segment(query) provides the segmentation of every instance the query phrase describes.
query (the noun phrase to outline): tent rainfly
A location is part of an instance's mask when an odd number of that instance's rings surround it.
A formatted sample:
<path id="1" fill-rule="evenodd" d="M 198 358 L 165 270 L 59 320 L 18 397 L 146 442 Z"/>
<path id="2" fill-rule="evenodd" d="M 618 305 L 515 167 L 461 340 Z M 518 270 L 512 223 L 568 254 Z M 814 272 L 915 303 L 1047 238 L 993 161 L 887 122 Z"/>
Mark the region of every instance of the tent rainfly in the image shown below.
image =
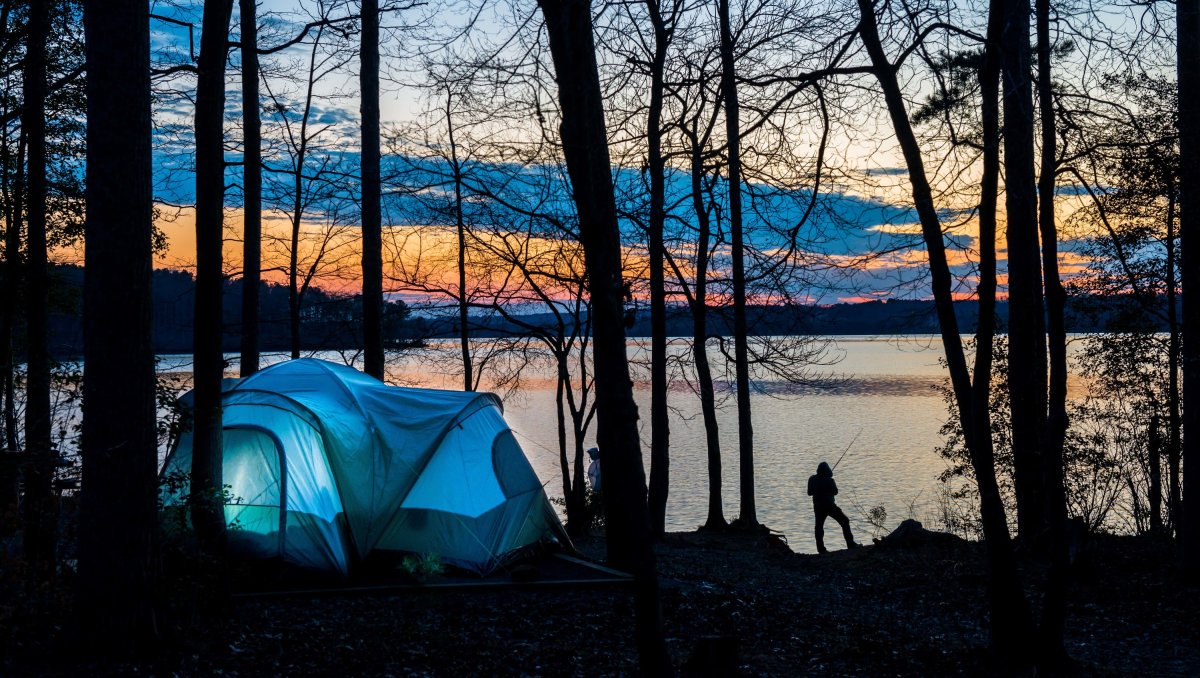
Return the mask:
<path id="1" fill-rule="evenodd" d="M 524 547 L 546 540 L 570 543 L 538 479 L 504 419 L 500 401 L 492 394 L 392 387 L 349 367 L 315 359 L 299 359 L 276 364 L 237 382 L 223 393 L 223 474 L 235 502 L 226 506 L 231 550 L 240 555 L 281 559 L 303 567 L 347 575 L 352 563 L 376 551 L 434 553 L 445 563 L 487 575 Z M 191 471 L 192 437 L 187 432 L 168 455 L 162 474 Z M 166 496 L 166 504 L 179 504 L 181 496 Z"/>

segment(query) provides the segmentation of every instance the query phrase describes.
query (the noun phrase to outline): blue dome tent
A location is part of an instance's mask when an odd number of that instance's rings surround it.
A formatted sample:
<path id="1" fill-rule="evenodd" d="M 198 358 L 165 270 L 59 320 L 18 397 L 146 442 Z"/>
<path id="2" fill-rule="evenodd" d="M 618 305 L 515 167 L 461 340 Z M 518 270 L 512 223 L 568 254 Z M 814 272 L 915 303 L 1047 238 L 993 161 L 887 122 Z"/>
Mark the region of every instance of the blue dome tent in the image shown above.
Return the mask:
<path id="1" fill-rule="evenodd" d="M 377 551 L 437 554 L 444 562 L 485 576 L 526 547 L 546 540 L 570 543 L 537 477 L 503 417 L 500 401 L 493 394 L 392 387 L 349 367 L 315 359 L 299 359 L 276 364 L 234 384 L 223 395 L 223 474 L 236 503 L 226 504 L 226 519 L 237 527 L 229 532 L 231 549 L 244 557 L 275 557 L 306 568 L 348 574 L 353 563 Z M 186 433 L 167 457 L 162 474 L 191 471 L 192 434 Z M 166 504 L 180 503 L 179 496 L 166 496 Z"/>

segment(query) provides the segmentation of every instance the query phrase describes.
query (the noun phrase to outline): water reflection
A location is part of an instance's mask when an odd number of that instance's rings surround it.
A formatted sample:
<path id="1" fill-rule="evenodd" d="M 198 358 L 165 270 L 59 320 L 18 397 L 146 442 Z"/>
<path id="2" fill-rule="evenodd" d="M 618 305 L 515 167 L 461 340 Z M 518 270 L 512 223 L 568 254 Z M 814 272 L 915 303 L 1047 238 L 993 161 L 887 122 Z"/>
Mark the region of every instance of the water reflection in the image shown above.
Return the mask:
<path id="1" fill-rule="evenodd" d="M 928 377 L 909 375 L 872 375 L 868 377 L 846 377 L 827 385 L 794 384 L 785 382 L 755 382 L 755 390 L 761 394 L 780 397 L 789 396 L 863 396 L 884 395 L 926 397 L 940 397 L 939 387 L 944 383 L 941 377 Z M 731 390 L 735 387 L 732 382 L 723 382 L 717 387 Z"/>

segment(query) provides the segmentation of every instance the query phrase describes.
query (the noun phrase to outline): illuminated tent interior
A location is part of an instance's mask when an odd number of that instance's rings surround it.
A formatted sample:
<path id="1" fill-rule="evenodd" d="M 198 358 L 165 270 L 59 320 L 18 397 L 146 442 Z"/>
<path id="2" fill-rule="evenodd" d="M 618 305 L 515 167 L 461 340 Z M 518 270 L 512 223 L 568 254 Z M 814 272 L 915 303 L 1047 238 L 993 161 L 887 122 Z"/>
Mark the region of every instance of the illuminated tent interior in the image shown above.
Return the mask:
<path id="1" fill-rule="evenodd" d="M 227 386 L 223 396 L 223 474 L 234 502 L 226 505 L 231 551 L 245 557 L 276 558 L 306 568 L 344 574 L 374 551 L 436 554 L 444 562 L 485 576 L 530 546 L 543 542 L 570 543 L 537 477 L 503 417 L 501 402 L 492 394 L 392 387 L 351 368 L 313 358 L 282 362 Z M 192 435 L 185 433 L 165 460 L 163 475 L 191 471 Z M 163 497 L 166 505 L 180 505 L 182 491 Z"/>

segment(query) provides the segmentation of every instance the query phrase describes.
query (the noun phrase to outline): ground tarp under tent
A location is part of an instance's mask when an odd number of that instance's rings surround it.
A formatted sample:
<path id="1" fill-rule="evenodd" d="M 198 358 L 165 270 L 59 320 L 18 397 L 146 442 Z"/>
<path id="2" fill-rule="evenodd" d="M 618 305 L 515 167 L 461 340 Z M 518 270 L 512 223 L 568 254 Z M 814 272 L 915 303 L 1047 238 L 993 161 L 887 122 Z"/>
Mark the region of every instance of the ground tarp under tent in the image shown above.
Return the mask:
<path id="1" fill-rule="evenodd" d="M 223 393 L 223 480 L 235 502 L 226 506 L 231 548 L 241 555 L 280 559 L 303 567 L 347 574 L 355 563 L 378 551 L 435 554 L 445 563 L 486 575 L 526 547 L 546 541 L 570 543 L 533 470 L 502 415 L 501 402 L 492 394 L 392 387 L 349 367 L 311 358 L 278 363 L 232 385 Z M 163 475 L 191 471 L 192 435 L 186 432 L 165 460 Z M 163 500 L 178 503 L 178 495 Z"/>

